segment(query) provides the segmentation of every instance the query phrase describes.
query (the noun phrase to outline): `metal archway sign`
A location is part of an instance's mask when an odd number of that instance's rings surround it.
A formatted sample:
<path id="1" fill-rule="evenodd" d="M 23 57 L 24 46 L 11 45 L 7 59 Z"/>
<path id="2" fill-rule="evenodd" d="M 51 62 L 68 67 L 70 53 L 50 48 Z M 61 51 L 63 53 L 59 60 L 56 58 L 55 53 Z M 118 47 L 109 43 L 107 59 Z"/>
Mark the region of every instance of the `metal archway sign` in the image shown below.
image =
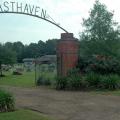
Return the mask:
<path id="1" fill-rule="evenodd" d="M 66 76 L 68 71 L 75 67 L 78 60 L 78 43 L 74 37 L 73 38 L 73 33 L 70 33 L 65 29 L 58 24 L 47 14 L 46 10 L 45 10 L 38 6 L 22 3 L 11 1 L 7 1 L 1 2 L 0 0 L 0 14 L 19 14 L 31 16 L 38 18 L 39 18 L 48 22 L 56 26 L 65 32 L 61 34 L 61 38 L 58 42 L 57 47 L 57 75 L 60 76 Z"/>
<path id="2" fill-rule="evenodd" d="M 66 30 L 58 24 L 47 14 L 46 10 L 45 10 L 38 6 L 27 4 L 25 4 L 17 2 L 9 1 L 9 2 L 7 1 L 3 1 L 5 2 L 1 2 L 0 5 L 0 14 L 19 14 L 31 16 L 38 18 L 39 18 L 48 22 L 56 26 L 61 29 L 65 32 L 68 33 L 68 31 Z"/>

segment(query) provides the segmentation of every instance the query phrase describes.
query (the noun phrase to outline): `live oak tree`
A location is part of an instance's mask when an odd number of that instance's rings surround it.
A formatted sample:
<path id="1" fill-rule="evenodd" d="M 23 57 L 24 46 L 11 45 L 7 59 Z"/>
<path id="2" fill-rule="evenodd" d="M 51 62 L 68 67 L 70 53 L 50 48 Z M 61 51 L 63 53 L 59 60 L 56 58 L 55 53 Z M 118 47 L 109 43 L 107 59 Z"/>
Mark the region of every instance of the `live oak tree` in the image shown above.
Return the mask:
<path id="1" fill-rule="evenodd" d="M 102 4 L 98 1 L 96 1 L 93 7 L 90 12 L 89 17 L 88 19 L 83 19 L 83 24 L 84 29 L 82 33 L 80 33 L 80 51 L 81 55 L 100 55 L 111 56 L 119 58 L 120 56 L 119 52 L 120 50 L 120 39 L 119 34 L 120 36 L 120 30 L 118 24 L 113 19 L 113 13 L 115 12 L 109 12 L 104 4 Z"/>

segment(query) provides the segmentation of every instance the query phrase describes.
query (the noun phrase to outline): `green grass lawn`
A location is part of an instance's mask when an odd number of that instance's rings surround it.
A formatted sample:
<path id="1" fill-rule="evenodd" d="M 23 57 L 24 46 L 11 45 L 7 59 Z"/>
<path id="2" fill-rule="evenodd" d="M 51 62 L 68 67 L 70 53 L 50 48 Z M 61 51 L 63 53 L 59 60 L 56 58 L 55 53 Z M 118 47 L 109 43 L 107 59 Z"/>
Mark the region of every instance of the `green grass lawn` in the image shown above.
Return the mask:
<path id="1" fill-rule="evenodd" d="M 32 111 L 26 110 L 18 110 L 18 111 L 6 113 L 0 113 L 0 120 L 54 120 L 52 119 L 51 119 L 42 115 L 41 115 L 38 113 Z"/>
<path id="2" fill-rule="evenodd" d="M 35 83 L 35 72 L 24 72 L 23 75 L 13 75 L 12 72 L 5 72 L 2 74 L 5 74 L 5 77 L 0 77 L 0 85 L 6 85 L 20 87 L 35 87 L 36 86 Z M 55 76 L 55 73 L 46 72 L 44 73 L 40 73 L 46 78 L 50 78 L 50 80 L 53 80 Z"/>
<path id="3" fill-rule="evenodd" d="M 24 72 L 23 75 L 12 75 L 12 73 L 10 72 L 5 72 L 7 73 L 3 73 L 7 76 L 0 78 L 0 85 L 9 85 L 13 86 L 26 87 L 31 87 L 35 86 L 35 73 L 33 72 Z"/>

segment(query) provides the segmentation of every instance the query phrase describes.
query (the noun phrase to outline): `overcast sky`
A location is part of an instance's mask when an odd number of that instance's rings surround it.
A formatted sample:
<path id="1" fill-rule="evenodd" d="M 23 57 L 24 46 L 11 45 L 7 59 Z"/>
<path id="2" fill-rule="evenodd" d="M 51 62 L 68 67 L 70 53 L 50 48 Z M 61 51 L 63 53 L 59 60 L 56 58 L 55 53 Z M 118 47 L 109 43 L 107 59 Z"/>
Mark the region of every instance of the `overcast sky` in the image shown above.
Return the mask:
<path id="1" fill-rule="evenodd" d="M 0 42 L 4 43 L 8 41 L 12 42 L 19 41 L 23 42 L 24 44 L 28 44 L 32 42 L 37 42 L 40 40 L 46 41 L 46 40 L 54 38 L 60 39 L 60 34 L 64 32 L 64 31 L 49 23 L 40 19 L 23 15 L 7 14 L 0 14 Z M 68 31 L 74 33 L 74 36 L 78 38 L 79 38 L 79 33 L 82 29 L 81 25 L 82 21 L 82 18 L 87 18 L 89 14 L 90 8 L 92 8 L 95 1 L 96 0 L 19 0 L 19 4 L 21 2 L 39 6 L 47 11 L 48 14 L 58 23 L 64 28 Z M 119 0 L 100 0 L 100 2 L 105 4 L 110 12 L 114 10 L 114 19 L 119 22 L 120 22 L 120 7 Z M 0 3 L 1 5 L 4 0 L 0 0 Z M 14 0 L 6 0 L 9 1 L 16 1 Z"/>

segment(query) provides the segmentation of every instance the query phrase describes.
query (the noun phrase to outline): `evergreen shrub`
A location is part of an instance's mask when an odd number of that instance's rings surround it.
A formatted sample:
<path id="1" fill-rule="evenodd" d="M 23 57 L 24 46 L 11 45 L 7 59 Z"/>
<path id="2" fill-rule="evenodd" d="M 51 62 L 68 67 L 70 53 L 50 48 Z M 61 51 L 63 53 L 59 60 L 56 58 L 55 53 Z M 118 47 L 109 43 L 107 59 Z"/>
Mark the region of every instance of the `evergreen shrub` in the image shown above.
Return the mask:
<path id="1" fill-rule="evenodd" d="M 14 97 L 12 96 L 13 95 L 5 91 L 1 90 L 0 91 L 0 112 L 7 112 L 14 111 L 15 108 L 15 104 Z"/>

